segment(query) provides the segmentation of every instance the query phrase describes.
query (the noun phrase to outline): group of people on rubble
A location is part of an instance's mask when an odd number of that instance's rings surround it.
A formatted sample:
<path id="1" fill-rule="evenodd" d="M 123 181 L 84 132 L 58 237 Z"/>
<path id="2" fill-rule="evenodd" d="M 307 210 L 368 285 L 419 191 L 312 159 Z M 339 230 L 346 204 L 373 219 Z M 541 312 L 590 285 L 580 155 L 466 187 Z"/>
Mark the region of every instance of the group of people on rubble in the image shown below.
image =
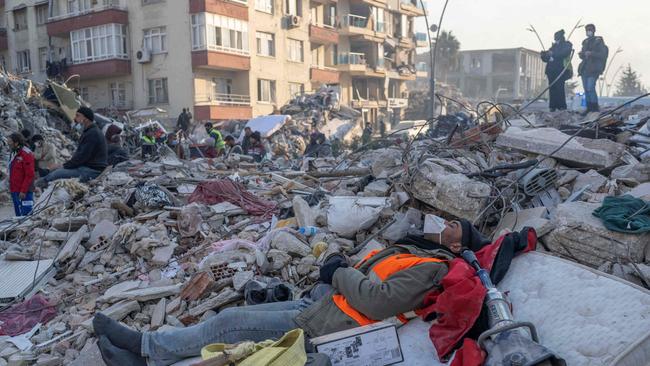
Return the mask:
<path id="1" fill-rule="evenodd" d="M 549 108 L 551 112 L 567 109 L 565 86 L 565 82 L 573 77 L 572 59 L 573 53 L 573 44 L 566 39 L 564 29 L 554 33 L 554 41 L 550 49 L 541 53 L 542 61 L 546 63 L 545 72 L 547 76 L 549 85 Z M 595 24 L 587 24 L 585 28 L 587 38 L 582 43 L 582 48 L 578 55 L 581 60 L 578 70 L 578 74 L 581 78 L 585 95 L 586 105 L 585 113 L 596 112 L 600 110 L 596 86 L 597 81 L 606 68 L 609 51 L 602 37 L 595 35 L 596 29 Z"/>
<path id="2" fill-rule="evenodd" d="M 54 146 L 40 135 L 31 136 L 30 130 L 24 130 L 20 133 L 13 133 L 7 137 L 7 143 L 12 152 L 9 165 L 9 186 L 16 216 L 24 216 L 30 214 L 34 205 L 34 199 L 33 195 L 35 188 L 46 188 L 49 183 L 61 179 L 78 178 L 82 181 L 86 181 L 96 178 L 108 166 L 108 145 L 105 137 L 99 128 L 94 122 L 94 112 L 89 108 L 81 106 L 76 113 L 73 126 L 81 135 L 76 151 L 71 158 L 60 166 L 57 161 Z M 38 172 L 39 179 L 35 179 Z"/>
<path id="3" fill-rule="evenodd" d="M 245 155 L 251 156 L 255 162 L 261 162 L 267 154 L 267 147 L 265 147 L 260 131 L 254 131 L 248 126 L 244 128 L 244 133 L 239 143 L 232 135 L 228 135 L 224 138 L 221 132 L 209 122 L 206 122 L 204 126 L 207 134 L 213 139 L 213 147 L 215 151 L 215 154 L 218 158 L 222 156 L 226 158 L 234 154 Z"/>

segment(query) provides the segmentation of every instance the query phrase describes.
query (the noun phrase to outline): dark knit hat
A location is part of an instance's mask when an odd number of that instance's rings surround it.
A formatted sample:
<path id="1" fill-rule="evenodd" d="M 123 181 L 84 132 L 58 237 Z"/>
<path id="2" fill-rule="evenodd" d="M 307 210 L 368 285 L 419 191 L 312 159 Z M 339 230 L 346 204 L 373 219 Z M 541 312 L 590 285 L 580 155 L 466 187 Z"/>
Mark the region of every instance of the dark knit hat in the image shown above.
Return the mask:
<path id="1" fill-rule="evenodd" d="M 565 31 L 563 29 L 558 31 L 554 34 L 554 38 L 557 40 L 558 39 L 564 39 L 565 35 Z"/>
<path id="2" fill-rule="evenodd" d="M 593 24 L 588 24 L 584 27 L 587 29 L 590 28 L 594 30 L 595 32 L 596 30 L 596 26 Z"/>
<path id="3" fill-rule="evenodd" d="M 90 108 L 83 106 L 77 110 L 77 114 L 78 112 L 91 121 L 94 121 L 94 113 Z"/>

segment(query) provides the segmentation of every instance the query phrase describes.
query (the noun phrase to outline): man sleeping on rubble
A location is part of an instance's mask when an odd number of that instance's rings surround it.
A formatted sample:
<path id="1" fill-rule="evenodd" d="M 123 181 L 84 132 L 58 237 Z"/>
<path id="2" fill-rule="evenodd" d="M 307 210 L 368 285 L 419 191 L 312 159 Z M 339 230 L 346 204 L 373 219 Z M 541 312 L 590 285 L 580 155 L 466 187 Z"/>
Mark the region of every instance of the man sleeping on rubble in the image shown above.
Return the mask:
<path id="1" fill-rule="evenodd" d="M 292 329 L 302 328 L 310 338 L 373 323 L 379 320 L 393 320 L 405 322 L 414 317 L 413 311 L 420 307 L 426 294 L 437 287 L 448 270 L 447 262 L 455 257 L 464 246 L 476 250 L 488 243 L 468 221 L 445 221 L 443 231 L 434 238 L 435 242 L 409 237 L 397 244 L 380 251 L 372 252 L 353 267 L 342 255 L 330 256 L 320 269 L 320 281 L 324 284 L 314 287 L 309 296 L 297 301 L 292 301 L 228 308 L 202 323 L 190 327 L 164 331 L 142 333 L 130 329 L 98 312 L 93 323 L 104 360 L 109 366 L 126 365 L 170 365 L 183 359 L 200 355 L 202 347 L 214 343 L 227 343 L 232 344 L 244 341 L 260 341 L 279 338 Z"/>

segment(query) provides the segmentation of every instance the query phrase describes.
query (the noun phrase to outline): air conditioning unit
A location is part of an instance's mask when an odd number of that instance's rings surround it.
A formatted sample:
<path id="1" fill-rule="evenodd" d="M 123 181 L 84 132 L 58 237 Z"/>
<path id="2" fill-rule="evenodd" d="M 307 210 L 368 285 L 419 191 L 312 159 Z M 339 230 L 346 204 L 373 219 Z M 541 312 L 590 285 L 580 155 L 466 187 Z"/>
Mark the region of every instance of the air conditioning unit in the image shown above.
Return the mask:
<path id="1" fill-rule="evenodd" d="M 138 62 L 138 63 L 143 64 L 151 62 L 152 54 L 151 56 L 151 51 L 150 51 L 145 47 L 143 47 L 143 48 L 137 51 L 136 54 L 136 58 Z"/>
<path id="2" fill-rule="evenodd" d="M 300 26 L 301 18 L 300 16 L 293 15 L 289 15 L 287 18 L 289 28 L 295 28 Z"/>
<path id="3" fill-rule="evenodd" d="M 558 174 L 555 169 L 541 168 L 537 168 L 530 171 L 520 178 L 519 184 L 527 195 L 534 196 L 549 189 L 554 187 L 555 183 L 558 179 Z M 522 173 L 525 173 L 525 169 Z"/>

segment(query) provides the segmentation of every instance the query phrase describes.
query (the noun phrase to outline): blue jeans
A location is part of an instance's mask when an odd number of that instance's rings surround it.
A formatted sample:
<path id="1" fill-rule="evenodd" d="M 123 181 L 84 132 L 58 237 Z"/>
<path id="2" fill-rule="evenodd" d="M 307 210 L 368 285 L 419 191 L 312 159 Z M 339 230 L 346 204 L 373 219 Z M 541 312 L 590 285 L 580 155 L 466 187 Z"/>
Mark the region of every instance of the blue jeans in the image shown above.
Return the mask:
<path id="1" fill-rule="evenodd" d="M 142 338 L 142 356 L 148 359 L 148 366 L 167 366 L 189 357 L 199 356 L 202 347 L 214 343 L 227 343 L 232 344 L 244 341 L 260 342 L 269 339 L 278 339 L 291 330 L 299 328 L 294 319 L 298 314 L 313 302 L 309 299 L 303 299 L 296 301 L 279 302 L 248 306 L 227 308 L 204 322 L 187 328 L 181 328 L 163 332 L 144 332 Z"/>
<path id="2" fill-rule="evenodd" d="M 33 200 L 33 192 L 26 193 L 25 199 L 21 200 L 19 196 L 20 192 L 12 192 L 11 194 L 15 212 L 15 215 L 19 217 L 21 216 L 25 216 L 30 214 L 33 208 L 34 203 Z"/>
<path id="3" fill-rule="evenodd" d="M 81 182 L 86 182 L 91 180 L 95 178 L 101 174 L 101 171 L 96 170 L 83 166 L 77 168 L 71 169 L 67 169 L 63 168 L 54 170 L 46 176 L 43 179 L 49 183 L 50 182 L 62 179 L 79 178 Z"/>
<path id="4" fill-rule="evenodd" d="M 587 103 L 598 104 L 598 96 L 596 90 L 596 85 L 598 78 L 597 76 L 584 76 L 583 74 L 582 79 L 583 87 L 585 91 L 585 98 Z"/>

